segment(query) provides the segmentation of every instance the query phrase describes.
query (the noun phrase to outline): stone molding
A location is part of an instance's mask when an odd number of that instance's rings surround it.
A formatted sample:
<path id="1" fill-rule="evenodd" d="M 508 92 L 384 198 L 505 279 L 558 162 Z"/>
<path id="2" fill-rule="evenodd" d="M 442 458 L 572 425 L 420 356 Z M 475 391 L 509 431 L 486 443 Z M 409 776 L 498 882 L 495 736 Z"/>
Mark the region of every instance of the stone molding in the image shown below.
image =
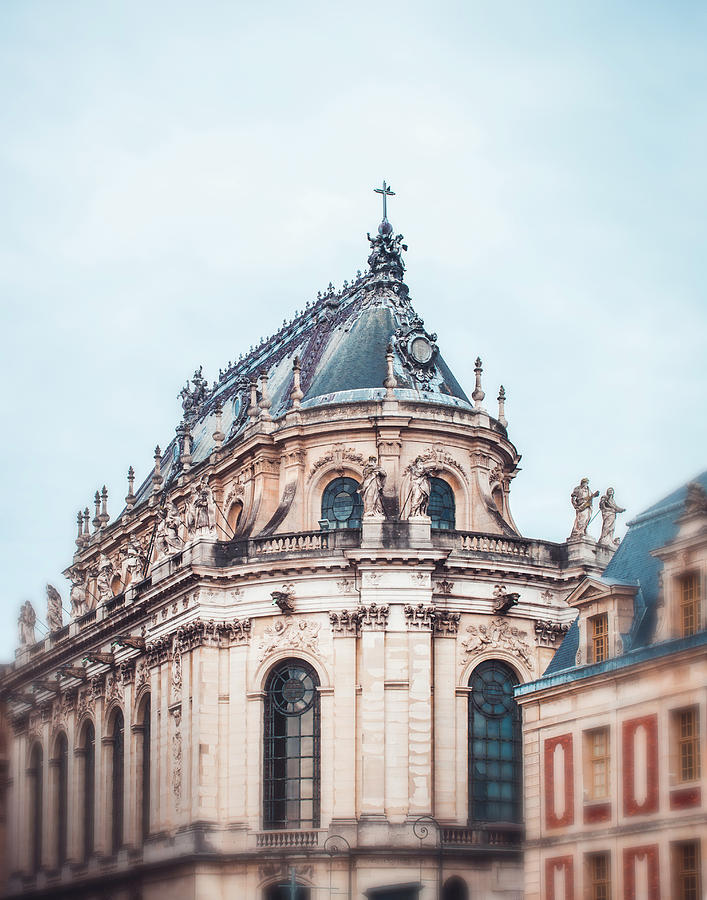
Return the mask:
<path id="1" fill-rule="evenodd" d="M 563 637 L 568 631 L 570 626 L 567 624 L 548 622 L 536 619 L 535 624 L 536 642 L 538 646 L 554 647 L 558 639 Z"/>
<path id="2" fill-rule="evenodd" d="M 358 606 L 357 613 L 360 617 L 360 625 L 361 629 L 378 630 L 385 630 L 387 624 L 389 613 L 389 605 L 379 605 L 374 602 L 367 606 L 364 605 Z"/>

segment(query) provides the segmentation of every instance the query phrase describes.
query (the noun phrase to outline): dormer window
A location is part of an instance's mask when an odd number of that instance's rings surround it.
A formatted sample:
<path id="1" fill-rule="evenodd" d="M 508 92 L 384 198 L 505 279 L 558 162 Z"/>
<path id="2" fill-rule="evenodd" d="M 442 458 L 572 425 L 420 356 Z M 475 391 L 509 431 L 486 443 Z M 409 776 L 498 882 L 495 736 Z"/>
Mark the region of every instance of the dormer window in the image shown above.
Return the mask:
<path id="1" fill-rule="evenodd" d="M 590 633 L 590 643 L 591 661 L 595 663 L 601 662 L 607 659 L 609 654 L 608 629 L 608 615 L 604 613 L 593 617 L 589 619 Z"/>
<path id="2" fill-rule="evenodd" d="M 697 632 L 701 626 L 701 610 L 699 577 L 697 573 L 689 573 L 678 578 L 678 600 L 679 604 L 678 619 L 679 635 L 684 638 Z"/>

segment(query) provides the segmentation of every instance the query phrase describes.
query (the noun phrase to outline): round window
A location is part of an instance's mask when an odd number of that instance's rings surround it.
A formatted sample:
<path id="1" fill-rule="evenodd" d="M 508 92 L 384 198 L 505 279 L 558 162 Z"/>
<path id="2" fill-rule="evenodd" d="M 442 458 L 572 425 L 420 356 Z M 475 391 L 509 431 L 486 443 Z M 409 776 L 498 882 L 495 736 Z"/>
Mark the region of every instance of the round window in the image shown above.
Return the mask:
<path id="1" fill-rule="evenodd" d="M 431 360 L 433 353 L 433 349 L 429 341 L 425 337 L 419 336 L 413 339 L 410 345 L 410 351 L 411 355 L 416 362 L 423 365 L 427 363 Z"/>

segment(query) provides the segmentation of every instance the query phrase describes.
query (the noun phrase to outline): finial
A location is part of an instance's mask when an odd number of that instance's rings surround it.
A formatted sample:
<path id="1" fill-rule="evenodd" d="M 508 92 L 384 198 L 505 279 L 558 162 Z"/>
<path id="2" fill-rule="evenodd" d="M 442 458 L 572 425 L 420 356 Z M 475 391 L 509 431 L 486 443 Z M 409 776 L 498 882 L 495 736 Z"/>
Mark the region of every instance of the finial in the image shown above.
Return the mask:
<path id="1" fill-rule="evenodd" d="M 100 513 L 100 506 L 101 502 L 100 493 L 97 489 L 94 496 L 95 514 L 92 523 L 94 527 L 94 531 L 98 531 L 100 527 L 101 522 Z"/>
<path id="2" fill-rule="evenodd" d="M 160 491 L 163 480 L 161 473 L 161 451 L 159 445 L 157 445 L 154 454 L 154 469 L 152 478 L 153 486 L 153 492 L 157 493 Z"/>
<path id="3" fill-rule="evenodd" d="M 257 382 L 253 377 L 250 382 L 250 404 L 247 411 L 248 416 L 251 421 L 256 421 L 258 414 L 257 387 Z"/>
<path id="4" fill-rule="evenodd" d="M 186 418 L 176 429 L 178 440 L 179 450 L 180 448 L 179 460 L 181 468 L 185 472 L 189 471 L 191 464 L 191 433 Z"/>
<path id="5" fill-rule="evenodd" d="M 90 515 L 88 505 L 84 511 L 84 522 L 83 543 L 85 547 L 90 541 L 90 533 L 89 529 Z"/>
<path id="6" fill-rule="evenodd" d="M 296 409 L 300 407 L 300 404 L 303 397 L 303 393 L 301 389 L 300 379 L 301 375 L 301 365 L 299 356 L 295 355 L 293 362 L 293 387 L 290 396 L 292 408 Z"/>
<path id="7" fill-rule="evenodd" d="M 395 395 L 394 390 L 397 385 L 397 380 L 394 373 L 394 364 L 393 345 L 389 342 L 386 348 L 386 352 L 387 374 L 384 380 L 383 384 L 386 389 L 386 399 L 394 399 Z"/>
<path id="8" fill-rule="evenodd" d="M 260 418 L 266 421 L 270 421 L 272 417 L 269 412 L 271 405 L 271 400 L 268 393 L 268 374 L 264 369 L 260 375 L 261 388 L 260 411 Z"/>
<path id="9" fill-rule="evenodd" d="M 126 506 L 131 510 L 134 506 L 136 502 L 136 498 L 134 492 L 134 485 L 135 473 L 133 467 L 130 466 L 127 474 L 128 484 L 128 493 L 125 498 Z"/>
<path id="10" fill-rule="evenodd" d="M 216 423 L 215 430 L 212 435 L 214 441 L 216 445 L 216 449 L 219 449 L 225 440 L 225 436 L 222 430 L 222 418 L 223 408 L 221 398 L 217 398 L 214 404 L 214 411 L 216 419 Z"/>
<path id="11" fill-rule="evenodd" d="M 101 527 L 104 527 L 110 519 L 107 509 L 107 505 L 108 493 L 106 486 L 104 485 L 101 492 L 102 503 L 101 516 Z"/>
<path id="12" fill-rule="evenodd" d="M 482 361 L 478 356 L 475 361 L 475 376 L 476 378 L 475 389 L 472 394 L 472 398 L 474 401 L 476 410 L 480 410 L 483 409 L 481 405 L 486 393 L 481 388 Z"/>
<path id="13" fill-rule="evenodd" d="M 79 509 L 77 516 L 77 525 L 78 527 L 76 541 L 76 545 L 79 549 L 83 546 L 83 530 L 82 532 L 83 517 L 82 513 Z"/>
<path id="14" fill-rule="evenodd" d="M 384 237 L 390 235 L 393 231 L 393 227 L 387 218 L 387 197 L 391 196 L 395 196 L 395 194 L 386 183 L 384 179 L 382 187 L 374 189 L 374 192 L 381 194 L 383 198 L 383 217 L 378 229 L 379 234 Z"/>
<path id="15" fill-rule="evenodd" d="M 508 422 L 505 416 L 505 402 L 506 394 L 503 385 L 501 385 L 499 390 L 498 399 L 499 408 L 498 419 L 499 424 L 503 427 L 507 427 Z"/>

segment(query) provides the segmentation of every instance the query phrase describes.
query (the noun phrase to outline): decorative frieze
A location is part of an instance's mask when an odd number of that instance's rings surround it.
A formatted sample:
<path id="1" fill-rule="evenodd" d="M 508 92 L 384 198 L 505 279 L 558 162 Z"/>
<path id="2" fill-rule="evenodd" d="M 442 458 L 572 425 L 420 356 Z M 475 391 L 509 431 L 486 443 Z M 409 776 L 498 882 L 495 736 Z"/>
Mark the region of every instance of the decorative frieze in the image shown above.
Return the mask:
<path id="1" fill-rule="evenodd" d="M 150 667 L 153 667 L 169 660 L 172 648 L 172 634 L 165 635 L 146 645 L 147 662 Z"/>
<path id="2" fill-rule="evenodd" d="M 454 587 L 454 583 L 446 579 L 443 579 L 436 583 L 434 588 L 434 592 L 443 595 L 447 596 L 451 594 Z"/>
<path id="3" fill-rule="evenodd" d="M 181 707 L 178 706 L 171 711 L 173 723 L 173 729 L 171 741 L 172 749 L 172 786 L 175 803 L 175 807 L 178 811 L 181 805 L 182 791 L 182 743 L 181 722 L 182 714 Z"/>
<path id="4" fill-rule="evenodd" d="M 244 619 L 235 618 L 232 620 L 224 622 L 207 621 L 199 619 L 184 625 L 179 628 L 176 634 L 177 641 L 181 652 L 186 652 L 198 646 L 205 645 L 227 647 L 237 644 L 247 643 L 250 638 L 252 622 L 250 618 Z"/>
<path id="5" fill-rule="evenodd" d="M 406 474 L 410 474 L 416 465 L 428 466 L 432 465 L 437 469 L 450 468 L 455 470 L 465 482 L 468 482 L 468 477 L 462 465 L 452 456 L 446 450 L 441 442 L 436 442 L 433 447 L 428 448 L 421 454 L 416 457 L 405 470 Z"/>
<path id="6" fill-rule="evenodd" d="M 535 623 L 536 643 L 540 646 L 553 647 L 556 645 L 558 638 L 562 639 L 569 629 L 570 625 L 536 620 Z"/>
<path id="7" fill-rule="evenodd" d="M 404 606 L 404 613 L 409 628 L 427 628 L 432 629 L 434 625 L 436 617 L 436 611 L 434 606 L 426 606 L 422 603 L 415 606 L 409 605 Z"/>
<path id="8" fill-rule="evenodd" d="M 463 654 L 460 662 L 462 666 L 466 664 L 469 658 L 485 651 L 498 650 L 504 650 L 519 658 L 531 671 L 534 667 L 532 652 L 527 633 L 523 632 L 517 627 L 511 625 L 506 619 L 496 618 L 491 620 L 489 624 L 469 625 L 466 630 L 468 637 L 461 641 Z"/>
<path id="9" fill-rule="evenodd" d="M 288 648 L 306 650 L 316 654 L 319 649 L 318 639 L 320 627 L 320 623 L 300 619 L 294 620 L 290 619 L 286 620 L 278 619 L 266 627 L 260 641 L 258 658 L 261 662 L 265 657 L 282 648 Z"/>
<path id="10" fill-rule="evenodd" d="M 312 466 L 310 472 L 310 478 L 321 468 L 325 466 L 330 465 L 338 471 L 343 472 L 347 463 L 353 463 L 362 469 L 365 463 L 364 457 L 351 448 L 345 448 L 343 444 L 336 444 L 333 448 L 316 460 Z"/>
<path id="11" fill-rule="evenodd" d="M 441 635 L 456 635 L 458 632 L 461 614 L 457 612 L 451 612 L 444 610 L 437 610 L 434 625 L 434 633 Z"/>
<path id="12" fill-rule="evenodd" d="M 145 658 L 141 657 L 137 663 L 135 670 L 135 692 L 137 693 L 145 684 L 149 683 L 149 666 Z"/>

